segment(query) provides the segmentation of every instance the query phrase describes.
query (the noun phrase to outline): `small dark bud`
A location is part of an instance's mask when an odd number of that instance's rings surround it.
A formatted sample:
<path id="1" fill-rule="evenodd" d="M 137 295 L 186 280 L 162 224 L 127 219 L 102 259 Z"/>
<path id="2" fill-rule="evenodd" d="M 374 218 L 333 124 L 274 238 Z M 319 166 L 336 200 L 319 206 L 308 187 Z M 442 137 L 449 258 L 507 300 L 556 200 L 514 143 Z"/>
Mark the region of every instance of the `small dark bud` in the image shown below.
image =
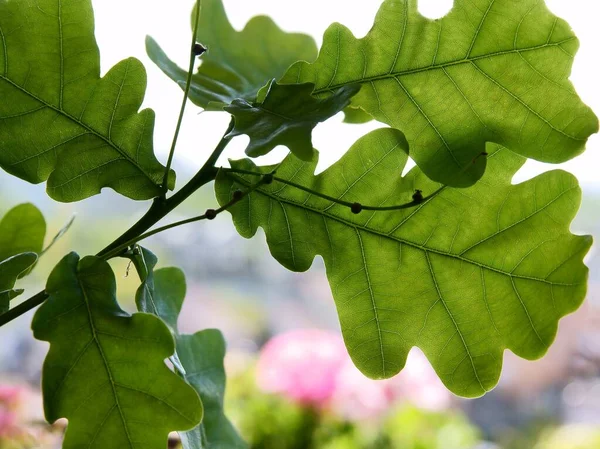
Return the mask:
<path id="1" fill-rule="evenodd" d="M 237 190 L 233 192 L 233 200 L 235 201 L 239 201 L 243 198 L 244 194 L 241 190 Z"/>
<path id="2" fill-rule="evenodd" d="M 217 214 L 215 210 L 213 209 L 208 209 L 205 213 L 205 215 L 208 220 L 212 220 L 216 218 Z"/>
<path id="3" fill-rule="evenodd" d="M 362 211 L 362 205 L 359 203 L 353 203 L 351 207 L 351 209 L 352 213 L 356 214 L 360 214 Z"/>
<path id="4" fill-rule="evenodd" d="M 490 155 L 486 152 L 482 152 L 481 155 L 483 156 L 487 156 Z"/>
<path id="5" fill-rule="evenodd" d="M 416 203 L 420 203 L 422 202 L 424 198 L 421 190 L 415 190 L 415 192 L 412 197 L 413 201 Z"/>
<path id="6" fill-rule="evenodd" d="M 273 174 L 265 174 L 262 179 L 263 183 L 267 185 L 272 184 L 274 178 Z"/>
<path id="7" fill-rule="evenodd" d="M 196 56 L 200 56 L 206 52 L 207 50 L 207 48 L 203 45 L 199 43 L 195 43 L 192 48 L 192 53 Z"/>

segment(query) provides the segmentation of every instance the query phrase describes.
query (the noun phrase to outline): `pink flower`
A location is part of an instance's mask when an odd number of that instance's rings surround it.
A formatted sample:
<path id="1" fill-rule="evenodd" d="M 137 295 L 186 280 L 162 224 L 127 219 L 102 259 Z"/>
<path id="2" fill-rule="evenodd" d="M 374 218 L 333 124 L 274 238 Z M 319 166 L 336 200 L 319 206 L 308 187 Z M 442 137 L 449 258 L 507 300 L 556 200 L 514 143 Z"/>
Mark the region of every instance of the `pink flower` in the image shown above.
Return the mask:
<path id="1" fill-rule="evenodd" d="M 0 385 L 0 438 L 10 436 L 14 434 L 17 428 L 18 410 L 24 398 L 24 390 L 22 387 L 9 385 Z"/>
<path id="2" fill-rule="evenodd" d="M 356 368 L 348 355 L 340 334 L 319 330 L 296 330 L 275 337 L 266 344 L 260 355 L 257 367 L 257 382 L 262 391 L 281 394 L 300 404 L 331 408 L 340 415 L 350 420 L 359 420 L 376 418 L 382 415 L 398 402 L 409 402 L 421 408 L 439 410 L 449 407 L 451 402 L 451 396 L 436 375 L 423 353 L 415 349 L 410 352 L 405 368 L 400 374 L 391 379 L 375 381 L 367 378 Z"/>
<path id="3" fill-rule="evenodd" d="M 267 392 L 274 393 L 279 393 L 299 403 L 319 406 L 323 406 L 330 400 L 336 387 L 337 376 L 341 366 L 346 362 L 348 356 L 342 340 L 338 335 L 330 332 L 318 330 L 296 330 L 275 337 L 268 342 L 261 352 L 257 367 L 257 381 L 260 388 Z"/>

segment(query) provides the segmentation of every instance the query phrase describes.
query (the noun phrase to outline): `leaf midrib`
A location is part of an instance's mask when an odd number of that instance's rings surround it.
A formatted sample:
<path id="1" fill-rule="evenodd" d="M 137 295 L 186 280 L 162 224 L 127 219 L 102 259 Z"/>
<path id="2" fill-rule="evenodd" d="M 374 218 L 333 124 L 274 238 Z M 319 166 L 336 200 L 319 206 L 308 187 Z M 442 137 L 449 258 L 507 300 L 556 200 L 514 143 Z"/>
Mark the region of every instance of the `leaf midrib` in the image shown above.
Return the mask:
<path id="1" fill-rule="evenodd" d="M 89 323 L 92 333 L 92 337 L 99 351 L 107 374 L 108 375 L 115 402 L 115 406 L 119 411 L 121 419 L 130 448 L 133 449 L 134 445 L 128 430 L 127 424 L 121 405 L 120 406 L 118 395 L 116 390 L 117 384 L 114 379 L 99 339 L 93 316 L 89 299 L 86 290 L 78 276 L 77 277 L 77 281 L 81 290 L 87 310 Z M 112 413 L 113 407 L 110 411 L 106 418 Z M 88 447 L 91 447 L 92 441 Z"/>
<path id="2" fill-rule="evenodd" d="M 408 75 L 443 69 L 447 67 L 471 63 L 479 60 L 512 54 L 518 54 L 526 52 L 534 51 L 550 47 L 556 47 L 577 38 L 573 36 L 554 43 L 548 43 L 524 48 L 500 51 L 473 57 L 466 57 L 458 60 L 454 60 L 439 64 L 432 64 L 428 66 L 414 69 L 404 70 L 393 72 L 387 72 L 379 75 L 375 75 L 355 80 L 351 80 L 329 85 L 326 87 L 315 89 L 314 94 L 318 94 L 332 91 L 351 84 L 360 83 L 366 83 L 383 80 L 396 78 Z"/>
<path id="3" fill-rule="evenodd" d="M 23 87 L 17 84 L 5 75 L 0 75 L 0 79 L 8 83 L 18 90 L 34 99 L 48 108 L 52 110 L 75 123 L 86 130 L 88 133 L 92 134 L 103 141 L 109 146 L 119 153 L 122 157 L 137 168 L 152 184 L 157 185 L 157 184 L 150 174 L 148 174 L 140 164 L 132 158 L 120 147 L 116 145 L 113 141 L 106 137 L 96 130 L 75 117 L 63 109 L 55 106 L 34 94 Z"/>
<path id="4" fill-rule="evenodd" d="M 554 286 L 558 286 L 569 287 L 581 285 L 581 283 L 562 283 L 552 282 L 545 279 L 515 274 L 487 265 L 481 263 L 460 255 L 453 254 L 437 249 L 425 247 L 417 243 L 378 231 L 372 228 L 357 224 L 329 213 L 286 198 L 281 198 L 264 191 L 259 188 L 254 191 L 251 195 L 255 193 L 259 193 L 277 202 L 282 202 L 303 210 L 307 210 L 355 229 L 360 229 L 371 234 L 391 240 L 420 250 L 426 253 L 431 253 L 457 260 L 513 278 L 534 281 Z M 231 177 L 234 181 L 248 187 L 253 185 L 243 178 L 228 173 L 225 175 Z M 424 203 L 423 206 L 429 203 L 434 198 Z M 535 212 L 530 218 L 539 212 Z"/>

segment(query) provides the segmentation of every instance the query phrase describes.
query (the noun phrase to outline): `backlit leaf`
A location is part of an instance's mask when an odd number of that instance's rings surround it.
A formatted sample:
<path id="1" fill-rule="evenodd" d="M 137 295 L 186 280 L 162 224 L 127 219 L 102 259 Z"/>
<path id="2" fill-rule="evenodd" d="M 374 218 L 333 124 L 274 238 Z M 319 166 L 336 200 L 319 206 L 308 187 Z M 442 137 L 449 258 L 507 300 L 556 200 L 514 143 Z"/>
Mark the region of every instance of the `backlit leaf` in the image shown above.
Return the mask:
<path id="1" fill-rule="evenodd" d="M 52 272 L 46 287 L 49 298 L 35 314 L 32 326 L 36 338 L 50 343 L 50 349 L 44 364 L 42 384 L 46 419 L 51 423 L 62 417 L 69 419 L 63 449 L 120 447 L 146 449 L 165 449 L 169 431 L 191 429 L 202 419 L 202 406 L 196 392 L 166 366 L 164 360 L 173 354 L 175 348 L 173 339 L 168 329 L 160 319 L 148 314 L 138 313 L 131 316 L 121 310 L 116 301 L 116 284 L 114 274 L 107 263 L 96 257 L 80 258 L 72 252 L 62 260 Z"/>
<path id="2" fill-rule="evenodd" d="M 209 110 L 220 110 L 234 100 L 241 99 L 251 102 L 255 100 L 258 91 L 271 79 L 281 77 L 292 63 L 300 60 L 313 61 L 317 55 L 316 45 L 312 37 L 303 34 L 283 32 L 269 17 L 259 16 L 252 18 L 242 31 L 238 32 L 231 25 L 226 15 L 222 0 L 203 0 L 198 35 L 198 41 L 206 45 L 208 51 L 202 55 L 200 68 L 194 76 L 189 97 L 195 104 Z M 164 73 L 184 88 L 187 76 L 187 72 L 170 59 L 152 38 L 148 37 L 146 41 L 147 54 Z"/>
<path id="3" fill-rule="evenodd" d="M 140 288 L 137 299 L 138 309 L 157 315 L 170 326 L 175 335 L 178 361 L 182 366 L 181 374 L 200 396 L 204 407 L 204 416 L 202 424 L 187 432 L 180 432 L 184 449 L 244 449 L 246 446 L 224 414 L 223 405 L 226 377 L 223 363 L 226 346 L 222 334 L 216 330 L 205 330 L 192 335 L 183 335 L 178 332 L 177 321 L 184 301 L 186 290 L 185 276 L 179 268 L 163 268 L 152 272 L 157 260 L 150 251 L 142 248 L 140 254 L 145 260 L 145 280 Z"/>
<path id="4" fill-rule="evenodd" d="M 245 153 L 252 157 L 258 157 L 266 154 L 279 145 L 287 146 L 295 155 L 304 160 L 311 160 L 313 154 L 312 131 L 317 124 L 330 118 L 348 106 L 353 95 L 357 93 L 360 87 L 350 85 L 337 90 L 333 95 L 320 99 L 311 96 L 315 85 L 310 84 L 282 85 L 271 83 L 264 99 L 260 104 L 252 104 L 244 100 L 236 100 L 224 109 L 235 117 L 235 125 L 230 137 L 246 134 L 251 138 Z"/>
<path id="5" fill-rule="evenodd" d="M 581 102 L 568 78 L 579 43 L 568 23 L 550 13 L 543 0 L 455 0 L 453 10 L 442 19 L 430 20 L 419 14 L 416 0 L 384 0 L 374 25 L 365 38 L 358 39 L 344 26 L 334 23 L 326 32 L 319 56 L 314 64 L 300 62 L 291 67 L 281 82 L 288 83 L 315 83 L 315 93 L 326 93 L 349 84 L 361 83 L 362 89 L 352 102 L 380 121 L 402 131 L 408 140 L 411 156 L 430 178 L 448 185 L 469 186 L 479 179 L 485 170 L 485 160 L 481 158 L 473 169 L 463 173 L 462 168 L 485 149 L 486 142 L 496 142 L 523 156 L 546 162 L 557 163 L 573 158 L 583 151 L 588 137 L 598 131 L 598 121 L 592 111 Z"/>
<path id="6" fill-rule="evenodd" d="M 98 193 L 105 186 L 131 198 L 141 200 L 159 195 L 164 169 L 153 154 L 154 111 L 148 110 L 138 112 L 145 94 L 146 74 L 141 62 L 133 58 L 122 61 L 100 79 L 100 58 L 94 35 L 94 21 L 91 0 L 30 0 L 3 1 L 0 6 L 0 166 L 10 173 L 32 183 L 47 181 L 47 192 L 53 199 L 66 202 L 80 200 Z M 174 187 L 174 176 L 170 176 L 170 187 Z"/>
<path id="7" fill-rule="evenodd" d="M 371 378 L 389 378 L 401 370 L 413 345 L 422 349 L 445 385 L 459 396 L 478 397 L 495 386 L 501 371 L 503 351 L 509 349 L 524 359 L 537 359 L 545 353 L 555 336 L 559 319 L 578 308 L 584 298 L 588 271 L 582 260 L 593 240 L 588 236 L 573 236 L 568 227 L 579 207 L 581 193 L 575 177 L 563 171 L 548 172 L 522 184 L 512 185 L 510 180 L 526 159 L 497 145 L 488 144 L 488 170 L 480 182 L 468 189 L 445 188 L 437 195 L 409 209 L 386 211 L 364 211 L 356 216 L 349 208 L 277 182 L 259 187 L 230 209 L 240 235 L 250 239 L 262 226 L 272 255 L 289 270 L 306 271 L 317 254 L 323 257 L 349 353 L 358 367 Z M 357 142 L 341 160 L 315 177 L 316 160 L 307 164 L 290 155 L 277 170 L 277 176 L 338 199 L 373 206 L 388 206 L 411 202 L 415 189 L 421 189 L 425 198 L 441 187 L 416 167 L 401 178 L 407 159 L 407 144 L 399 130 L 383 129 L 372 132 Z M 216 187 L 219 204 L 227 203 L 236 189 L 245 189 L 256 183 L 257 176 L 221 172 Z M 234 168 L 269 173 L 274 167 L 257 167 L 249 160 L 231 162 Z"/>

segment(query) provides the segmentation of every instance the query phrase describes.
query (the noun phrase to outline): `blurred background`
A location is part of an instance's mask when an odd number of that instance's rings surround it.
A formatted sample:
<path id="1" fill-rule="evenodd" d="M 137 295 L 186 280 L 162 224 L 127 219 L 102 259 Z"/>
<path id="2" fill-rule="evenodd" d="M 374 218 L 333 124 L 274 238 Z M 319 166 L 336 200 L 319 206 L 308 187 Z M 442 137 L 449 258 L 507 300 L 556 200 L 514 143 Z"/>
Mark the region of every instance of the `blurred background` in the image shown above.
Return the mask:
<path id="1" fill-rule="evenodd" d="M 159 267 L 177 265 L 187 273 L 188 292 L 179 328 L 188 334 L 204 328 L 220 328 L 225 334 L 229 351 L 226 362 L 228 372 L 227 411 L 252 448 L 277 449 L 329 448 L 474 449 L 598 449 L 600 445 L 600 252 L 595 245 L 586 261 L 591 270 L 588 297 L 582 309 L 562 321 L 556 343 L 542 360 L 530 363 L 507 353 L 500 386 L 480 400 L 462 400 L 445 391 L 420 352 L 412 352 L 406 368 L 397 378 L 382 382 L 368 381 L 350 363 L 341 340 L 338 321 L 321 259 L 317 259 L 308 274 L 289 273 L 269 256 L 263 233 L 248 241 L 238 236 L 227 213 L 213 222 L 190 225 L 155 237 L 143 243 L 160 257 Z M 144 36 L 150 33 L 176 61 L 185 67 L 190 36 L 189 15 L 193 1 L 151 2 L 140 0 L 95 0 L 97 35 L 104 71 L 121 59 L 133 55 L 145 62 L 150 82 L 145 104 L 157 112 L 155 145 L 158 156 L 165 160 L 183 93 L 145 57 Z M 95 253 L 143 214 L 149 204 L 131 202 L 109 191 L 78 204 L 56 204 L 47 198 L 43 185 L 31 186 L 0 172 L 0 215 L 21 202 L 32 202 L 43 211 L 48 221 L 48 236 L 59 230 L 75 213 L 76 222 L 22 285 L 31 293 L 43 288 L 47 274 L 62 256 L 73 249 L 82 255 Z M 47 344 L 33 340 L 29 327 L 31 313 L 0 330 L 0 449 L 58 447 L 63 426 L 45 426 L 38 384 Z M 233 25 L 240 29 L 251 16 L 268 12 L 284 30 L 311 33 L 320 45 L 323 30 L 334 20 L 346 24 L 360 37 L 368 31 L 380 1 L 306 0 L 302 2 L 223 0 Z M 587 0 L 546 0 L 553 12 L 569 21 L 582 43 L 571 77 L 580 95 L 596 112 L 600 112 L 599 64 L 597 58 L 600 4 Z M 228 126 L 227 114 L 202 113 L 190 103 L 180 140 L 175 166 L 180 187 L 195 173 Z M 600 237 L 600 138 L 594 135 L 585 154 L 561 167 L 577 175 L 585 192 L 581 211 L 572 226 L 572 232 Z M 335 161 L 359 137 L 380 124 L 344 125 L 340 115 L 316 128 L 315 147 L 322 150 L 319 172 Z M 128 277 L 126 261 L 114 261 L 122 307 L 132 311 L 138 280 L 133 272 Z M 179 208 L 172 221 L 193 216 L 216 204 L 210 185 Z M 451 0 L 420 0 L 420 10 L 429 17 L 441 17 L 451 6 Z M 519 183 L 553 167 L 529 161 L 513 180 Z M 236 138 L 220 161 L 242 157 L 247 138 Z M 287 151 L 281 147 L 263 162 L 279 160 Z"/>

